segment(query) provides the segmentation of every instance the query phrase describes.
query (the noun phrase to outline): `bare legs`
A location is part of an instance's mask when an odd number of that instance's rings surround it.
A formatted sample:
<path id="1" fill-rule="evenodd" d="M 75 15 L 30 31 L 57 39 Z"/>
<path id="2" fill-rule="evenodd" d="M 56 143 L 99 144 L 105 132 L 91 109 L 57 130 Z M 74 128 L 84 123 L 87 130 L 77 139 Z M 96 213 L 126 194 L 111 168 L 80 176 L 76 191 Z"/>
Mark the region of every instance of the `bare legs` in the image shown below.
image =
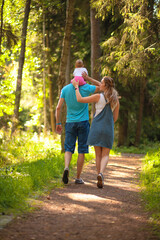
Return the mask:
<path id="1" fill-rule="evenodd" d="M 77 165 L 77 179 L 80 179 L 80 176 L 83 168 L 84 160 L 84 154 L 80 153 L 78 154 Z M 72 153 L 67 151 L 65 153 L 65 169 L 68 169 L 67 171 L 70 171 L 69 170 L 69 165 L 72 157 Z M 64 182 L 67 182 L 68 184 L 68 179 L 66 181 L 66 178 L 68 178 L 68 172 L 67 172 L 65 176 L 63 174 L 64 178 L 63 176 L 64 180 Z"/>
<path id="2" fill-rule="evenodd" d="M 65 153 L 65 168 L 69 168 L 69 165 L 72 157 L 72 153 L 67 151 Z"/>
<path id="3" fill-rule="evenodd" d="M 103 174 L 108 163 L 109 158 L 109 154 L 110 150 L 109 148 L 100 147 L 98 146 L 94 146 L 95 150 L 96 158 L 96 166 L 98 175 L 100 173 L 102 173 Z"/>
<path id="4" fill-rule="evenodd" d="M 78 154 L 77 165 L 77 179 L 80 179 L 80 176 L 83 168 L 84 160 L 84 154 L 80 153 Z"/>
<path id="5" fill-rule="evenodd" d="M 109 156 L 110 149 L 108 148 L 101 147 L 97 146 L 94 146 L 95 150 L 96 158 L 96 166 L 98 175 L 97 178 L 98 182 L 97 180 L 97 187 L 99 188 L 103 188 L 104 184 L 104 180 L 103 175 L 107 165 L 108 164 Z"/>

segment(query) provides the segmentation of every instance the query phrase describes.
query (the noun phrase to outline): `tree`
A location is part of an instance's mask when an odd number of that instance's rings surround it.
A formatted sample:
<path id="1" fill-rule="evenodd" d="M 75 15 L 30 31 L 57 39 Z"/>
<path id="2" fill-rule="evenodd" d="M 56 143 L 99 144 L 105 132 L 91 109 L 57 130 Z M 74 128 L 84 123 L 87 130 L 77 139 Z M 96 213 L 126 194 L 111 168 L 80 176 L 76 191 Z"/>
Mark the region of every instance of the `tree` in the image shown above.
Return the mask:
<path id="1" fill-rule="evenodd" d="M 104 19 L 109 19 L 110 12 L 112 11 L 111 26 L 116 27 L 111 32 L 107 31 L 106 39 L 102 45 L 103 52 L 102 61 L 102 75 L 110 74 L 117 80 L 116 85 L 129 89 L 130 93 L 125 94 L 125 90 L 121 90 L 121 95 L 126 103 L 122 102 L 120 110 L 120 120 L 119 122 L 120 128 L 119 134 L 128 133 L 125 129 L 128 123 L 124 124 L 121 118 L 124 117 L 124 111 L 126 112 L 124 121 L 130 120 L 134 116 L 133 120 L 135 127 L 134 135 L 135 139 L 134 143 L 139 144 L 140 140 L 143 118 L 144 94 L 146 90 L 146 84 L 149 79 L 154 78 L 155 72 L 155 66 L 152 64 L 153 58 L 155 62 L 159 55 L 158 50 L 158 41 L 155 40 L 156 34 L 154 21 L 149 17 L 155 15 L 150 11 L 154 9 L 153 5 L 153 1 L 138 1 L 131 2 L 133 1 L 119 1 L 118 3 L 99 1 L 94 2 L 99 15 Z M 135 86 L 134 96 L 131 95 L 132 92 L 131 85 Z M 126 106 L 130 102 L 129 106 L 133 106 L 133 98 L 135 108 L 132 107 L 127 109 Z M 125 138 L 122 136 L 120 143 L 124 145 Z M 116 22 L 118 18 L 122 19 L 117 25 Z M 135 119 L 135 112 L 138 112 L 136 122 Z M 126 94 L 127 98 L 124 98 Z M 128 129 L 132 127 L 130 125 Z M 157 49 L 154 47 L 157 46 Z M 133 97 L 136 96 L 136 99 Z"/>
<path id="2" fill-rule="evenodd" d="M 50 23 L 48 19 L 48 29 L 46 35 L 46 46 L 48 50 L 47 52 L 48 70 L 48 74 L 49 90 L 49 107 L 50 115 L 50 119 L 52 131 L 53 134 L 55 131 L 55 122 L 54 113 L 53 109 L 54 111 L 53 94 L 54 96 L 53 91 L 53 87 L 51 75 L 52 70 L 51 65 L 50 47 L 50 40 L 49 36 L 50 28 Z"/>
<path id="3" fill-rule="evenodd" d="M 90 13 L 91 31 L 91 77 L 97 80 L 100 80 L 99 63 L 99 61 L 98 63 L 101 54 L 100 45 L 100 21 L 97 17 L 96 19 L 96 9 L 90 7 Z M 92 121 L 95 110 L 94 104 L 92 104 L 91 121 Z"/>
<path id="4" fill-rule="evenodd" d="M 11 135 L 13 134 L 17 126 L 19 119 L 19 110 L 21 94 L 22 80 L 22 74 L 24 62 L 25 56 L 26 39 L 27 31 L 28 21 L 30 9 L 31 0 L 26 0 L 25 13 L 23 23 L 22 33 L 21 38 L 21 50 L 19 58 L 19 66 L 18 71 L 17 84 L 15 98 L 14 116 L 13 117 L 12 128 Z"/>
<path id="5" fill-rule="evenodd" d="M 45 11 L 44 6 L 43 8 L 43 60 L 42 58 L 43 64 L 43 110 L 44 126 L 44 130 L 43 128 L 44 136 L 48 135 L 47 134 L 47 115 L 46 100 L 46 26 Z"/>
<path id="6" fill-rule="evenodd" d="M 3 27 L 3 12 L 4 4 L 4 0 L 2 0 L 1 11 L 1 21 L 0 34 L 0 55 L 1 53 L 1 45 L 2 41 Z"/>
<path id="7" fill-rule="evenodd" d="M 65 76 L 67 65 L 67 58 L 69 54 L 69 48 L 71 39 L 71 35 L 73 20 L 73 16 L 74 10 L 75 0 L 67 0 L 66 20 L 65 30 L 64 35 L 62 47 L 62 51 L 61 56 L 59 74 L 58 80 L 59 96 L 61 90 L 64 86 L 66 82 Z M 61 137 L 61 147 L 63 153 L 64 151 L 64 143 L 65 135 L 64 137 L 64 132 L 63 130 Z M 64 111 L 63 111 L 61 115 L 62 123 L 64 127 L 65 121 L 65 111 Z M 64 107 L 63 109 L 64 110 Z"/>

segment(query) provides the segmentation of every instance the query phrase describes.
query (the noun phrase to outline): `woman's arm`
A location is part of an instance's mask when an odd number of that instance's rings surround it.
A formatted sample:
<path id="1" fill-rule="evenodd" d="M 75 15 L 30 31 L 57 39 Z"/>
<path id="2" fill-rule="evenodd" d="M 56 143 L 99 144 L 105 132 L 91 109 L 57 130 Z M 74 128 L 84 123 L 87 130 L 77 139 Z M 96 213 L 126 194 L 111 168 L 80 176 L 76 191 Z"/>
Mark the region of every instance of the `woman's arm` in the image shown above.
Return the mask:
<path id="1" fill-rule="evenodd" d="M 77 101 L 83 103 L 87 103 L 98 102 L 100 97 L 100 94 L 96 94 L 86 97 L 82 97 L 79 91 L 79 87 L 78 82 L 77 83 L 74 79 L 72 82 L 72 83 L 75 88 L 76 95 Z"/>
<path id="2" fill-rule="evenodd" d="M 83 71 L 82 76 L 84 79 L 89 81 L 93 84 L 97 86 L 100 86 L 101 83 L 98 81 L 90 77 L 85 73 L 87 72 L 84 72 Z"/>
<path id="3" fill-rule="evenodd" d="M 119 106 L 120 108 L 119 100 L 117 100 L 117 105 L 113 112 L 113 115 L 114 123 L 118 120 L 119 112 Z"/>

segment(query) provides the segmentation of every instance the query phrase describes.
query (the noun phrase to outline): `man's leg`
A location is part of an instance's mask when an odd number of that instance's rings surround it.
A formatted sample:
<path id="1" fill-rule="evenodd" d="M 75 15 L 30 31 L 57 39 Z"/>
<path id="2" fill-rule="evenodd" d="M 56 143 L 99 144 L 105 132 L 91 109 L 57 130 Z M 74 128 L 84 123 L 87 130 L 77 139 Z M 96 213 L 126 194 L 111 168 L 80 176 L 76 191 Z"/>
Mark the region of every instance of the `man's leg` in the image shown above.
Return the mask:
<path id="1" fill-rule="evenodd" d="M 69 180 L 68 177 L 69 179 L 69 165 L 72 157 L 72 153 L 68 151 L 66 151 L 65 154 L 65 167 L 63 175 L 62 180 L 64 184 L 67 184 Z"/>
<path id="2" fill-rule="evenodd" d="M 82 121 L 77 124 L 77 128 L 78 142 L 78 151 L 77 168 L 77 180 L 76 178 L 75 183 L 79 184 L 83 184 L 84 182 L 80 177 L 83 167 L 84 161 L 84 157 L 85 153 L 88 153 L 88 148 L 87 141 L 89 130 L 89 122 L 87 121 Z"/>
<path id="3" fill-rule="evenodd" d="M 65 128 L 65 167 L 63 175 L 62 180 L 64 183 L 65 184 L 67 184 L 69 180 L 68 178 L 69 176 L 69 166 L 72 156 L 73 152 L 74 153 L 76 138 L 76 133 L 74 123 L 66 123 Z"/>
<path id="4" fill-rule="evenodd" d="M 69 166 L 72 156 L 72 152 L 66 151 L 65 154 L 65 168 L 69 168 Z"/>
<path id="5" fill-rule="evenodd" d="M 77 179 L 80 179 L 80 176 L 83 168 L 84 160 L 84 154 L 83 153 L 79 153 L 78 155 L 77 164 Z"/>

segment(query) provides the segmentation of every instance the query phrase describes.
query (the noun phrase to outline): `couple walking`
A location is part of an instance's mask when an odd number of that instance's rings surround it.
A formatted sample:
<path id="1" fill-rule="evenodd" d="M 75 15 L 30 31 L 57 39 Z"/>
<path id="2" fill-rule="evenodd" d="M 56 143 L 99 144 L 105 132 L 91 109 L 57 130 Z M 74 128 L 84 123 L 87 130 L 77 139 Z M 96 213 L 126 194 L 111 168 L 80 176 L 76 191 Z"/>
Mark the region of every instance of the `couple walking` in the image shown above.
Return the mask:
<path id="1" fill-rule="evenodd" d="M 82 75 L 84 79 L 92 83 L 93 85 L 86 84 L 86 82 L 82 83 L 83 79 L 79 78 L 80 82 L 76 78 L 69 84 L 62 89 L 60 97 L 58 104 L 56 108 L 56 129 L 57 133 L 61 134 L 62 130 L 62 126 L 60 120 L 60 116 L 61 108 L 64 102 L 66 103 L 67 107 L 67 115 L 65 127 L 65 167 L 62 180 L 63 180 L 64 184 L 67 184 L 69 180 L 69 165 L 73 154 L 75 149 L 76 138 L 78 138 L 78 148 L 77 171 L 77 177 L 75 180 L 75 184 L 83 184 L 84 182 L 82 178 L 80 177 L 82 170 L 84 162 L 84 157 L 85 153 L 88 153 L 88 145 L 94 146 L 96 159 L 97 177 L 97 188 L 103 188 L 104 184 L 104 179 L 103 175 L 109 159 L 109 153 L 111 148 L 112 148 L 114 136 L 114 123 L 118 119 L 119 109 L 119 105 L 118 94 L 114 87 L 114 83 L 112 78 L 107 76 L 103 78 L 100 82 L 88 76 L 85 70 Z M 96 110 L 92 124 L 90 129 L 89 120 L 88 103 L 92 103 L 96 103 L 95 106 Z M 88 95 L 93 94 L 90 96 Z"/>

